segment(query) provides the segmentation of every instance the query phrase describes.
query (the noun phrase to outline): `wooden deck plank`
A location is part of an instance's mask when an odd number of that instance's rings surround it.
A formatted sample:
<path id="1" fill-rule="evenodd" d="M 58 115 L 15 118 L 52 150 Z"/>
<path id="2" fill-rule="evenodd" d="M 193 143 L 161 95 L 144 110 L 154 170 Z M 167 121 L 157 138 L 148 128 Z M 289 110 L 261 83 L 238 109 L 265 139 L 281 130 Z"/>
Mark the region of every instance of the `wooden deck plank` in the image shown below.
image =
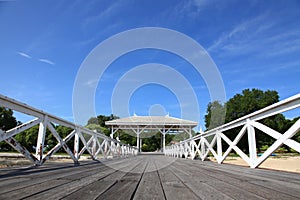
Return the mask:
<path id="1" fill-rule="evenodd" d="M 155 163 L 155 157 L 151 156 L 145 158 L 149 159 L 147 167 L 139 185 L 133 199 L 136 200 L 145 200 L 149 199 L 156 200 L 154 199 L 160 200 L 165 199 L 164 191 L 163 190 L 161 181 L 159 176 L 157 167 Z"/>
<path id="2" fill-rule="evenodd" d="M 216 164 L 219 171 L 228 172 L 232 172 L 233 175 L 235 171 L 238 174 L 249 175 L 249 176 L 262 177 L 273 180 L 275 179 L 280 181 L 284 181 L 289 180 L 289 183 L 294 183 L 300 185 L 300 178 L 299 173 L 280 171 L 276 170 L 260 169 L 252 169 L 248 167 L 244 166 L 238 166 L 230 164 L 224 164 L 220 165 L 213 162 L 199 162 L 199 160 L 195 160 L 191 161 L 182 159 L 182 161 L 187 161 L 185 162 L 191 164 L 193 163 L 197 165 L 203 165 L 200 167 L 207 169 L 215 168 Z"/>
<path id="3" fill-rule="evenodd" d="M 188 170 L 186 171 L 195 170 L 190 172 L 194 174 L 199 176 L 196 176 L 203 181 L 205 176 L 207 175 L 209 180 L 216 180 L 219 182 L 225 182 L 222 187 L 227 187 L 228 183 L 230 186 L 229 187 L 234 187 L 244 191 L 243 198 L 250 194 L 250 198 L 253 194 L 257 195 L 256 198 L 260 198 L 260 197 L 264 198 L 279 199 L 297 199 L 300 194 L 296 195 L 293 193 L 298 192 L 299 194 L 299 185 L 296 186 L 298 189 L 291 191 L 285 191 L 277 192 L 274 187 L 267 188 L 262 185 L 266 185 L 270 186 L 273 185 L 271 180 L 260 179 L 259 183 L 264 184 L 259 186 L 254 182 L 258 180 L 257 178 L 253 178 L 240 173 L 228 171 L 227 172 L 221 171 L 217 168 L 210 168 L 204 169 L 206 168 L 202 166 L 201 168 L 195 165 L 188 165 L 188 163 L 185 163 L 186 165 L 182 167 Z M 277 181 L 276 183 L 279 185 L 283 186 L 284 182 L 280 183 Z M 231 195 L 235 195 L 232 192 Z M 227 192 L 222 192 L 225 194 Z M 229 190 L 229 192 L 233 190 Z M 178 163 L 175 164 L 178 165 Z M 241 197 L 238 198 L 241 199 Z"/>
<path id="4" fill-rule="evenodd" d="M 138 164 L 135 168 L 128 172 L 111 187 L 99 196 L 98 197 L 97 199 L 125 199 L 132 199 L 132 198 L 141 179 L 147 166 L 149 161 L 147 159 L 143 159 L 143 161 Z M 126 197 L 125 195 L 121 194 L 126 194 Z"/>
<path id="5" fill-rule="evenodd" d="M 221 192 L 215 188 L 206 183 L 206 181 L 200 178 L 194 178 L 192 173 L 186 171 L 178 168 L 174 169 L 175 167 L 172 166 L 171 170 L 176 172 L 174 172 L 178 178 L 188 186 L 194 193 L 198 195 L 200 199 L 219 199 L 226 200 L 233 199 Z"/>
<path id="6" fill-rule="evenodd" d="M 21 199 L 31 195 L 39 192 L 45 188 L 48 190 L 65 184 L 69 182 L 68 180 L 49 180 L 51 181 L 44 182 L 40 184 L 36 185 L 31 185 L 20 190 L 12 190 L 12 191 L 0 194 L 0 199 Z"/>
<path id="7" fill-rule="evenodd" d="M 17 171 L 16 175 L 13 178 L 12 175 L 16 170 L 12 168 L 12 171 L 6 170 L 8 175 L 7 176 L 3 175 L 0 176 L 1 182 L 1 187 L 0 194 L 5 193 L 16 190 L 20 191 L 20 193 L 28 187 L 34 186 L 41 190 L 44 188 L 38 187 L 40 183 L 41 184 L 45 183 L 43 182 L 48 182 L 55 179 L 65 179 L 65 180 L 69 179 L 69 182 L 95 173 L 95 171 L 100 170 L 104 170 L 105 168 L 112 167 L 119 164 L 125 162 L 122 160 L 114 160 L 107 163 L 94 163 L 96 162 L 83 163 L 82 165 L 75 167 L 71 164 L 67 163 L 63 163 L 58 166 L 52 164 L 44 166 L 37 168 L 29 168 L 29 170 L 24 169 Z M 77 176 L 77 179 L 73 178 Z M 24 181 L 17 181 L 22 180 Z"/>
<path id="8" fill-rule="evenodd" d="M 69 200 L 76 199 L 83 199 L 87 200 L 91 199 L 95 199 L 110 188 L 115 184 L 124 176 L 125 176 L 128 171 L 130 171 L 139 166 L 139 164 L 143 161 L 139 160 L 141 161 L 138 161 L 134 164 L 128 163 L 128 165 L 122 165 L 123 168 L 119 167 L 118 169 L 115 169 L 114 173 L 112 173 L 102 179 L 96 181 L 88 185 L 82 187 L 78 190 L 63 198 L 64 199 L 71 199 Z M 124 167 L 125 168 L 127 169 L 125 171 Z"/>
<path id="9" fill-rule="evenodd" d="M 30 196 L 26 199 L 56 199 L 61 198 L 73 193 L 74 192 L 85 186 L 92 184 L 92 183 L 108 176 L 115 173 L 117 169 L 113 169 L 116 168 L 120 168 L 119 165 L 121 163 L 122 168 L 123 167 L 128 167 L 132 166 L 130 162 L 126 162 L 127 160 L 122 161 L 124 162 L 117 163 L 113 163 L 116 165 L 113 167 L 112 166 L 111 164 L 109 168 L 107 165 L 101 165 L 101 168 L 96 168 L 93 172 L 93 174 L 85 177 L 79 176 L 78 175 L 78 179 L 69 179 L 69 177 L 65 178 L 65 177 L 60 178 L 60 179 L 69 180 L 69 182 L 63 185 L 58 188 L 54 188 L 53 190 L 45 190 L 42 192 Z"/>
<path id="10" fill-rule="evenodd" d="M 71 182 L 72 178 L 71 177 L 82 173 L 82 177 L 87 176 L 94 173 L 95 169 L 95 168 L 104 167 L 104 166 L 95 165 L 91 165 L 94 167 L 88 166 L 84 166 L 76 168 L 70 167 L 72 168 L 55 168 L 58 170 L 53 170 L 47 171 L 39 169 L 36 170 L 39 172 L 32 173 L 28 173 L 21 175 L 17 175 L 14 180 L 23 179 L 21 178 L 27 177 L 27 180 L 19 181 L 20 182 L 13 181 L 10 179 L 8 179 L 1 181 L 3 185 L 1 187 L 0 193 L 6 193 L 12 191 L 17 190 L 21 192 L 23 190 L 21 189 L 26 190 L 26 187 L 34 186 L 38 186 L 39 184 L 43 184 L 44 182 L 48 182 L 54 179 L 58 179 L 58 178 L 67 180 L 68 178 Z"/>
<path id="11" fill-rule="evenodd" d="M 168 199 L 199 199 L 199 197 L 181 180 L 169 169 L 169 166 L 175 163 L 176 159 L 161 156 L 156 158 L 155 162 L 158 169 L 158 173 L 161 180 L 162 186 L 167 200 Z"/>
<path id="12" fill-rule="evenodd" d="M 84 162 L 79 166 L 75 167 L 71 164 L 65 163 L 55 165 L 51 163 L 37 168 L 14 168 L 0 169 L 0 199 L 19 199 L 23 198 L 32 199 L 132 199 L 244 199 L 299 199 L 300 195 L 300 174 L 259 169 L 252 169 L 244 167 L 229 165 L 220 165 L 215 163 L 196 160 L 178 159 L 156 155 L 147 156 L 143 155 L 125 159 L 116 159 L 97 163 L 93 162 Z"/>
<path id="13" fill-rule="evenodd" d="M 192 166 L 186 167 L 187 166 L 178 165 L 178 163 L 174 166 L 174 170 L 175 169 L 179 168 L 183 170 L 183 169 L 187 172 L 193 176 L 189 176 L 190 179 L 195 179 L 204 183 L 208 185 L 213 188 L 220 193 L 232 198 L 233 199 L 263 199 L 263 198 L 244 190 L 238 187 L 231 185 L 229 181 L 220 179 L 211 174 L 209 174 L 204 171 L 200 168 Z"/>
<path id="14" fill-rule="evenodd" d="M 200 169 L 197 163 L 191 163 L 185 162 L 186 166 L 189 169 L 195 168 L 198 172 L 202 171 L 203 174 L 208 174 L 211 176 L 220 180 L 225 180 L 229 183 L 244 190 L 265 198 L 280 199 L 298 199 L 300 195 L 299 184 L 293 183 L 299 178 L 299 174 L 291 173 L 284 174 L 285 176 L 280 175 L 277 171 L 264 170 L 256 169 L 242 168 L 243 170 L 238 171 L 234 170 L 220 170 L 220 166 L 216 167 L 209 166 L 209 167 L 202 165 Z M 283 191 L 282 188 L 287 187 L 287 189 Z M 241 168 L 235 166 L 235 169 Z M 273 174 L 272 179 L 270 174 Z M 295 180 L 291 182 L 290 180 Z"/>

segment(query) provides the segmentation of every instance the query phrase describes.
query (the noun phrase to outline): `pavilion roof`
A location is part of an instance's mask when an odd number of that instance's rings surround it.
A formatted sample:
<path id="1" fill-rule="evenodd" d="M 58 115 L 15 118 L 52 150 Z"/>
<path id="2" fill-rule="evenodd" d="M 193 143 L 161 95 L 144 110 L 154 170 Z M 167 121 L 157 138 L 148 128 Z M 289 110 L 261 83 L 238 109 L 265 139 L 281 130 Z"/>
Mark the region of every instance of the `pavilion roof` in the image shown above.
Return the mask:
<path id="1" fill-rule="evenodd" d="M 105 122 L 106 125 L 113 126 L 123 126 L 121 125 L 128 126 L 126 125 L 135 126 L 133 125 L 140 126 L 149 126 L 147 125 L 156 126 L 183 126 L 196 127 L 198 123 L 193 121 L 181 119 L 173 117 L 168 116 L 135 116 L 137 115 L 129 117 L 117 119 Z"/>

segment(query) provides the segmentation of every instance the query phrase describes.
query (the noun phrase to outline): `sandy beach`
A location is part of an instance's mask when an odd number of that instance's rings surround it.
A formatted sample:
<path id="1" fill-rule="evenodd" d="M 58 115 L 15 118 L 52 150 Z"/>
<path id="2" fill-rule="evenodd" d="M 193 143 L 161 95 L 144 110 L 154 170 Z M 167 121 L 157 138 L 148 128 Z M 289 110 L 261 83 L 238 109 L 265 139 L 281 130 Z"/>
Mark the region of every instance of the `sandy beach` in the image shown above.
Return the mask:
<path id="1" fill-rule="evenodd" d="M 23 167 L 27 166 L 31 166 L 32 164 L 29 160 L 25 159 L 23 155 L 18 153 L 6 153 L 0 152 L 0 168 L 13 167 L 19 166 Z M 54 155 L 50 158 L 51 159 L 45 162 L 68 162 L 72 163 L 74 161 L 67 155 Z M 84 155 L 80 157 L 80 161 L 85 160 L 89 160 L 91 159 L 90 156 L 89 156 Z"/>
<path id="2" fill-rule="evenodd" d="M 295 172 L 300 173 L 300 155 L 298 156 L 278 156 L 270 157 L 263 163 L 258 167 L 260 168 L 271 169 L 283 171 Z M 238 157 L 232 157 L 228 156 L 224 162 L 224 164 L 231 164 L 244 166 L 248 166 L 247 164 L 242 158 Z M 214 161 L 216 160 L 211 160 Z"/>

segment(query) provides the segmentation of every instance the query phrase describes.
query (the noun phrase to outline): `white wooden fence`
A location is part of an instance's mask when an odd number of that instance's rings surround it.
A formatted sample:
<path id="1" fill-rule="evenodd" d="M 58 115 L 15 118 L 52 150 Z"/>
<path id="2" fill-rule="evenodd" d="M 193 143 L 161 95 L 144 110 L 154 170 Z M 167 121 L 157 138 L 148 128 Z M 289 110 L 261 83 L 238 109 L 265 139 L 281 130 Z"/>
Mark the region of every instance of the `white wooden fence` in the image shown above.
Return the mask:
<path id="1" fill-rule="evenodd" d="M 32 107 L 2 95 L 0 95 L 0 106 L 8 108 L 30 116 L 33 116 L 35 119 L 22 124 L 9 130 L 5 131 L 0 130 L 0 141 L 4 141 L 11 145 L 16 150 L 21 153 L 35 165 L 41 165 L 60 149 L 63 148 L 73 161 L 75 164 L 79 164 L 79 158 L 85 151 L 94 159 L 98 159 L 99 156 L 106 158 L 115 157 L 122 157 L 133 156 L 137 154 L 137 148 L 122 143 L 103 134 L 92 131 L 88 129 L 65 120 Z M 36 150 L 35 154 L 30 152 L 13 137 L 36 125 L 39 125 L 39 128 L 37 140 Z M 44 143 L 46 134 L 46 128 L 50 131 L 57 140 L 57 144 L 50 150 L 46 154 L 44 151 L 45 147 Z M 64 138 L 61 137 L 54 127 L 54 124 L 59 125 L 73 129 L 71 133 Z M 74 149 L 73 152 L 66 143 L 74 137 Z M 79 146 L 83 146 L 81 150 Z M 81 140 L 82 145 L 79 145 Z"/>
<path id="2" fill-rule="evenodd" d="M 292 138 L 300 129 L 300 118 L 284 133 L 280 133 L 263 124 L 258 121 L 274 115 L 298 108 L 300 107 L 300 94 L 296 95 L 248 115 L 208 131 L 195 136 L 189 139 L 180 142 L 171 146 L 167 146 L 166 149 L 165 155 L 182 158 L 182 157 L 194 159 L 198 155 L 203 162 L 210 153 L 211 153 L 218 163 L 222 163 L 233 149 L 251 168 L 255 168 L 262 164 L 271 154 L 284 144 L 300 153 L 300 143 L 290 138 Z M 275 141 L 262 155 L 258 156 L 256 144 L 255 129 L 259 130 L 275 139 Z M 241 139 L 246 132 L 248 137 L 249 154 L 246 154 L 237 146 Z M 240 127 L 240 130 L 233 141 L 228 138 L 224 133 L 226 130 L 227 134 L 231 130 Z M 224 141 L 230 146 L 226 149 L 222 149 L 222 141 Z"/>

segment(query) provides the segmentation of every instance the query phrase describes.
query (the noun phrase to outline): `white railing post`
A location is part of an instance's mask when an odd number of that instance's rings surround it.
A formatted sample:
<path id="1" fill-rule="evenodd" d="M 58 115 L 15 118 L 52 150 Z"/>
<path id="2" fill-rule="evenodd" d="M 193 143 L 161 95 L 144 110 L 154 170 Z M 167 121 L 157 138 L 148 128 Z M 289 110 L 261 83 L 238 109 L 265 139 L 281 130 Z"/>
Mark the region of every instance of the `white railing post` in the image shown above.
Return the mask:
<path id="1" fill-rule="evenodd" d="M 41 163 L 42 165 L 43 153 L 44 149 L 44 145 L 46 130 L 47 125 L 48 121 L 48 116 L 46 115 L 44 115 L 44 118 L 42 122 L 40 122 L 39 126 L 39 130 L 38 135 L 36 149 L 36 157 L 38 160 L 40 165 Z"/>
<path id="2" fill-rule="evenodd" d="M 256 140 L 255 134 L 255 130 L 253 126 L 251 126 L 250 121 L 251 120 L 247 119 L 247 126 L 248 138 L 249 154 L 250 162 L 251 162 L 250 166 L 251 168 L 255 168 L 255 164 L 257 159 Z"/>
<path id="3" fill-rule="evenodd" d="M 182 143 L 180 141 L 179 148 L 179 157 L 182 158 L 183 151 L 182 148 Z"/>
<path id="4" fill-rule="evenodd" d="M 97 145 L 97 141 L 96 143 L 97 138 L 94 134 L 92 137 L 93 138 L 92 141 L 92 151 L 93 159 L 96 159 L 96 153 L 97 149 L 96 151 Z"/>
<path id="5" fill-rule="evenodd" d="M 188 146 L 187 142 L 184 142 L 184 149 L 185 159 L 187 159 L 189 151 L 188 150 Z"/>
<path id="6" fill-rule="evenodd" d="M 74 141 L 74 154 L 77 160 L 79 159 L 79 130 L 78 129 L 74 130 L 76 131 Z"/>
<path id="7" fill-rule="evenodd" d="M 201 156 L 200 156 L 202 161 L 204 161 L 205 157 L 204 156 L 206 153 L 204 139 L 203 135 L 200 139 L 200 146 L 201 152 Z"/>
<path id="8" fill-rule="evenodd" d="M 194 143 L 194 142 L 192 139 L 190 142 L 191 156 L 192 161 L 193 160 L 195 156 Z"/>
<path id="9" fill-rule="evenodd" d="M 222 139 L 220 135 L 220 133 L 218 130 L 216 134 L 217 138 L 217 156 L 218 154 L 217 160 L 219 164 L 222 162 L 222 152 L 223 154 L 222 149 Z"/>

